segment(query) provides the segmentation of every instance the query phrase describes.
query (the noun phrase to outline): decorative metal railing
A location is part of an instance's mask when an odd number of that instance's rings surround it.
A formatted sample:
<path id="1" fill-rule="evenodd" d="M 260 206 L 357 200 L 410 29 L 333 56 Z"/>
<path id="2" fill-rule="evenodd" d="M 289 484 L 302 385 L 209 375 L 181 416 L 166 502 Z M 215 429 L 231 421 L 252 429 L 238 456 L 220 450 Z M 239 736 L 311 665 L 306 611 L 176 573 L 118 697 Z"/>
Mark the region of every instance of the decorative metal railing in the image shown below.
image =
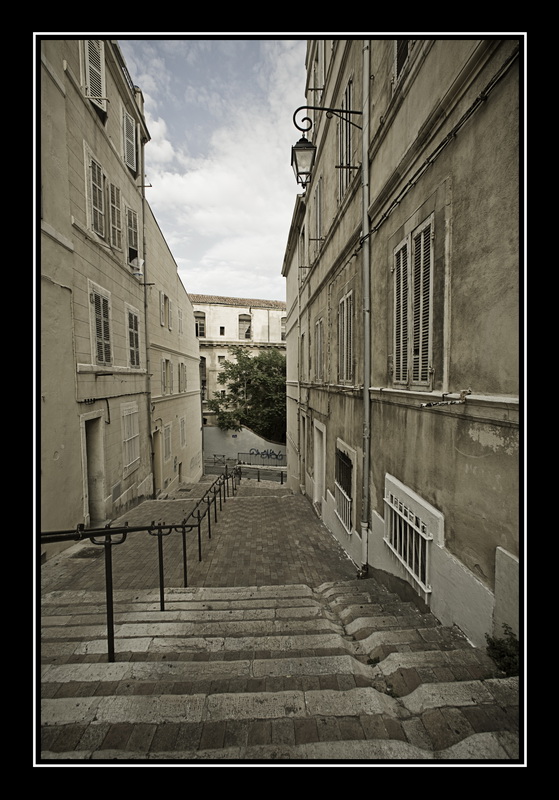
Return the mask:
<path id="1" fill-rule="evenodd" d="M 104 547 L 107 626 L 108 662 L 115 662 L 114 635 L 113 570 L 112 557 L 112 548 L 124 543 L 130 534 L 147 531 L 149 535 L 157 537 L 158 549 L 158 570 L 161 612 L 165 610 L 165 598 L 163 544 L 164 538 L 174 532 L 182 534 L 182 550 L 184 587 L 188 587 L 187 541 L 187 533 L 196 530 L 198 542 L 198 560 L 202 562 L 202 524 L 206 519 L 208 536 L 211 540 L 212 513 L 217 523 L 218 502 L 220 511 L 229 496 L 234 495 L 241 478 L 241 471 L 239 467 L 229 469 L 226 465 L 224 472 L 218 476 L 182 522 L 169 524 L 152 522 L 152 525 L 111 527 L 110 523 L 102 528 L 87 528 L 81 523 L 73 530 L 40 532 L 40 545 L 65 541 L 82 541 L 88 539 L 94 545 Z"/>

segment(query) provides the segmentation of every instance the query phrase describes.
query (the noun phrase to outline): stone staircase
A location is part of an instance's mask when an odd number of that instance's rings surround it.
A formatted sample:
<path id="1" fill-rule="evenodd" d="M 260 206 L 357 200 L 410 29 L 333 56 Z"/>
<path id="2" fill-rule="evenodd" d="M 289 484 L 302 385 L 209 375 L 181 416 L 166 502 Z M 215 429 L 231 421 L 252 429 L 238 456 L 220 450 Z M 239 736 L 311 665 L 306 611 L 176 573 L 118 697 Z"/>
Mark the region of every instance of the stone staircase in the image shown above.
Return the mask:
<path id="1" fill-rule="evenodd" d="M 314 590 L 306 585 L 235 588 L 170 589 L 166 591 L 165 612 L 159 610 L 159 590 L 119 590 L 115 592 L 115 663 L 108 663 L 103 593 L 87 591 L 51 591 L 42 596 L 41 645 L 41 761 L 255 761 L 483 761 L 514 762 L 519 758 L 520 738 L 518 678 L 504 678 L 487 654 L 470 646 L 459 630 L 446 628 L 372 579 L 327 583 Z"/>

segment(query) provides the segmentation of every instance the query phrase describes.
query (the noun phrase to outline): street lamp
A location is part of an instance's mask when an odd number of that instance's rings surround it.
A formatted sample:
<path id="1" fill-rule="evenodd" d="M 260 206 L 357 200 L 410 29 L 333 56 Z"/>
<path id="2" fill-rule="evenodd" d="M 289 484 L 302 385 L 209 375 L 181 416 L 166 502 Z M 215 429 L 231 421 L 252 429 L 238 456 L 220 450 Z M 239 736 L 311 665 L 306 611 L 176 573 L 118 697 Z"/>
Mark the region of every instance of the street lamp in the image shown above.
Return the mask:
<path id="1" fill-rule="evenodd" d="M 297 181 L 305 188 L 311 179 L 312 171 L 316 154 L 316 146 L 303 136 L 292 148 L 291 164 Z"/>
<path id="2" fill-rule="evenodd" d="M 316 154 L 316 146 L 303 136 L 292 148 L 291 164 L 294 171 L 297 182 L 305 188 L 310 182 Z M 307 124 L 303 127 L 297 123 L 296 118 L 297 114 L 302 111 L 312 110 L 325 111 L 327 117 L 338 116 L 346 122 L 360 129 L 360 126 L 350 120 L 348 115 L 353 114 L 361 114 L 363 112 L 346 109 L 329 108 L 314 106 L 301 106 L 293 113 L 293 122 L 296 128 L 304 133 L 308 131 L 312 128 L 313 122 L 310 117 L 305 117 L 300 121 Z"/>

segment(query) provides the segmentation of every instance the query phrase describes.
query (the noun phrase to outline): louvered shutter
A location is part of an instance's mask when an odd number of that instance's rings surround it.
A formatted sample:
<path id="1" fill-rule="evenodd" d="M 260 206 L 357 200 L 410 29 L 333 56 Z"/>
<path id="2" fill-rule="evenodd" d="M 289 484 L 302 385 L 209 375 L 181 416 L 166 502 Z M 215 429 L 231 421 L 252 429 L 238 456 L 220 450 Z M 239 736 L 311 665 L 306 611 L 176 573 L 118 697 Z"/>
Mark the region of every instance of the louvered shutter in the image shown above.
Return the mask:
<path id="1" fill-rule="evenodd" d="M 394 382 L 399 383 L 406 383 L 408 375 L 408 247 L 407 242 L 395 253 L 394 274 Z"/>
<path id="2" fill-rule="evenodd" d="M 350 294 L 346 299 L 346 344 L 345 349 L 346 365 L 345 378 L 348 382 L 353 380 L 353 296 Z"/>
<path id="3" fill-rule="evenodd" d="M 164 293 L 160 291 L 160 323 L 163 327 L 165 324 L 165 297 Z"/>
<path id="4" fill-rule="evenodd" d="M 123 126 L 124 148 L 124 158 L 125 162 L 132 170 L 136 170 L 136 130 L 134 118 L 125 110 L 123 112 Z"/>
<path id="5" fill-rule="evenodd" d="M 122 229 L 121 206 L 121 192 L 119 188 L 113 184 L 110 184 L 110 217 L 111 245 L 121 250 L 122 244 Z"/>
<path id="6" fill-rule="evenodd" d="M 139 366 L 139 328 L 137 315 L 128 311 L 129 342 L 130 358 L 130 365 L 135 367 Z"/>
<path id="7" fill-rule="evenodd" d="M 106 110 L 105 87 L 104 58 L 104 44 L 103 40 L 86 40 L 86 95 L 93 103 L 103 110 Z"/>
<path id="8" fill-rule="evenodd" d="M 430 340 L 431 270 L 431 225 L 427 224 L 418 234 L 414 235 L 413 246 L 413 345 L 412 379 L 415 384 L 428 384 L 430 377 L 429 365 L 430 359 Z"/>
<path id="9" fill-rule="evenodd" d="M 95 232 L 104 238 L 105 228 L 105 203 L 104 192 L 103 173 L 101 165 L 93 159 L 90 160 L 91 199 L 92 227 Z"/>
<path id="10" fill-rule="evenodd" d="M 111 348 L 110 337 L 109 314 L 109 300 L 96 293 L 94 296 L 95 312 L 96 346 L 98 363 L 107 364 L 111 362 Z"/>

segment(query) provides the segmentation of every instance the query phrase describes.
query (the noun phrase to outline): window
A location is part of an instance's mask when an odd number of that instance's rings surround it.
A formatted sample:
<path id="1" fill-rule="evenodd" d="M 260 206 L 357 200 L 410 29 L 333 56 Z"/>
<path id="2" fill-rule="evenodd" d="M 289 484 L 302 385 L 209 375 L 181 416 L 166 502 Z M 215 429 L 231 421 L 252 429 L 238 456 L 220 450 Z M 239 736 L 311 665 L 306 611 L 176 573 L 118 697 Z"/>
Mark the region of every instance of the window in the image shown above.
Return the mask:
<path id="1" fill-rule="evenodd" d="M 122 222 L 121 199 L 121 192 L 119 187 L 111 183 L 109 189 L 110 211 L 110 241 L 112 246 L 118 249 L 122 249 Z"/>
<path id="2" fill-rule="evenodd" d="M 126 310 L 128 337 L 129 367 L 140 367 L 140 362 L 139 328 L 139 314 L 137 310 L 132 308 L 133 307 L 126 306 Z"/>
<path id="3" fill-rule="evenodd" d="M 323 336 L 323 320 L 321 319 L 316 322 L 315 329 L 315 377 L 317 381 L 322 381 L 324 377 L 324 359 Z"/>
<path id="4" fill-rule="evenodd" d="M 352 489 L 353 471 L 353 465 L 352 460 L 348 452 L 338 447 L 336 449 L 335 474 L 335 488 L 336 514 L 347 532 L 351 534 L 352 526 L 352 501 L 353 493 Z"/>
<path id="5" fill-rule="evenodd" d="M 127 166 L 136 171 L 136 128 L 134 118 L 123 108 L 123 146 L 124 160 Z"/>
<path id="6" fill-rule="evenodd" d="M 180 308 L 177 309 L 178 321 L 178 325 L 179 333 L 183 333 L 183 310 Z"/>
<path id="7" fill-rule="evenodd" d="M 179 392 L 183 392 L 187 390 L 187 376 L 186 365 L 182 362 L 178 364 L 178 380 Z"/>
<path id="8" fill-rule="evenodd" d="M 164 460 L 167 461 L 171 458 L 171 424 L 164 426 Z"/>
<path id="9" fill-rule="evenodd" d="M 186 421 L 184 417 L 180 417 L 180 438 L 181 446 L 184 447 L 186 446 Z"/>
<path id="10" fill-rule="evenodd" d="M 85 93 L 92 103 L 104 111 L 106 111 L 107 104 L 105 86 L 104 44 L 103 40 L 85 40 Z"/>
<path id="11" fill-rule="evenodd" d="M 432 261 L 433 219 L 429 218 L 399 244 L 394 253 L 393 274 L 394 307 L 393 380 L 395 384 L 431 389 L 432 375 L 431 363 L 432 319 Z"/>
<path id="12" fill-rule="evenodd" d="M 139 466 L 140 458 L 139 414 L 137 403 L 125 403 L 121 407 L 123 454 L 124 476 L 128 475 Z"/>
<path id="13" fill-rule="evenodd" d="M 90 301 L 92 309 L 91 320 L 92 338 L 93 350 L 95 354 L 95 363 L 102 365 L 110 365 L 112 361 L 111 326 L 111 314 L 110 293 L 91 283 L 90 284 Z"/>
<path id="14" fill-rule="evenodd" d="M 426 595 L 431 592 L 430 579 L 430 558 L 431 544 L 434 539 L 439 546 L 444 546 L 444 517 L 440 512 L 391 475 L 387 474 L 385 478 L 385 523 L 384 542 L 396 556 L 406 571 L 416 589 L 420 590 Z"/>
<path id="15" fill-rule="evenodd" d="M 251 316 L 244 314 L 240 314 L 238 318 L 238 339 L 251 339 Z"/>
<path id="16" fill-rule="evenodd" d="M 160 322 L 161 326 L 168 327 L 169 331 L 173 329 L 173 325 L 172 302 L 168 296 L 164 292 L 160 291 Z"/>
<path id="17" fill-rule="evenodd" d="M 223 336 L 225 335 L 225 328 L 224 326 L 220 326 L 220 335 Z"/>
<path id="18" fill-rule="evenodd" d="M 224 355 L 220 355 L 219 357 L 218 355 L 218 364 L 222 366 L 225 361 L 226 360 Z"/>
<path id="19" fill-rule="evenodd" d="M 280 321 L 281 329 L 281 341 L 285 341 L 286 339 L 286 317 L 282 317 Z"/>
<path id="20" fill-rule="evenodd" d="M 404 39 L 402 40 L 395 40 L 394 61 L 394 84 L 398 81 L 405 65 L 408 59 L 411 43 L 411 39 Z"/>
<path id="21" fill-rule="evenodd" d="M 341 300 L 339 304 L 338 317 L 338 378 L 341 383 L 351 383 L 353 380 L 353 292 L 349 292 Z"/>
<path id="22" fill-rule="evenodd" d="M 138 258 L 139 253 L 138 246 L 138 216 L 137 212 L 127 207 L 126 211 L 127 233 L 128 255 L 128 263 L 131 263 Z"/>
<path id="23" fill-rule="evenodd" d="M 88 183 L 89 189 L 89 194 L 90 224 L 93 230 L 101 237 L 105 237 L 105 206 L 104 175 L 101 165 L 91 155 L 89 158 L 89 179 Z"/>
<path id="24" fill-rule="evenodd" d="M 353 149 L 354 145 L 353 138 L 353 124 L 348 113 L 346 120 L 341 120 L 338 127 L 339 165 L 338 163 L 339 181 L 339 199 L 341 200 L 350 184 L 352 180 L 353 172 Z M 353 85 L 351 81 L 347 85 L 341 105 L 341 109 L 352 110 L 353 104 Z"/>
<path id="25" fill-rule="evenodd" d="M 314 194 L 315 225 L 314 250 L 315 256 L 317 255 L 320 249 L 322 238 L 322 177 L 320 177 L 317 182 Z"/>
<path id="26" fill-rule="evenodd" d="M 195 333 L 197 337 L 205 338 L 205 313 L 201 312 L 194 312 L 195 324 Z"/>
<path id="27" fill-rule="evenodd" d="M 173 393 L 173 369 L 171 360 L 167 359 L 162 359 L 161 364 L 161 394 L 164 395 Z"/>

